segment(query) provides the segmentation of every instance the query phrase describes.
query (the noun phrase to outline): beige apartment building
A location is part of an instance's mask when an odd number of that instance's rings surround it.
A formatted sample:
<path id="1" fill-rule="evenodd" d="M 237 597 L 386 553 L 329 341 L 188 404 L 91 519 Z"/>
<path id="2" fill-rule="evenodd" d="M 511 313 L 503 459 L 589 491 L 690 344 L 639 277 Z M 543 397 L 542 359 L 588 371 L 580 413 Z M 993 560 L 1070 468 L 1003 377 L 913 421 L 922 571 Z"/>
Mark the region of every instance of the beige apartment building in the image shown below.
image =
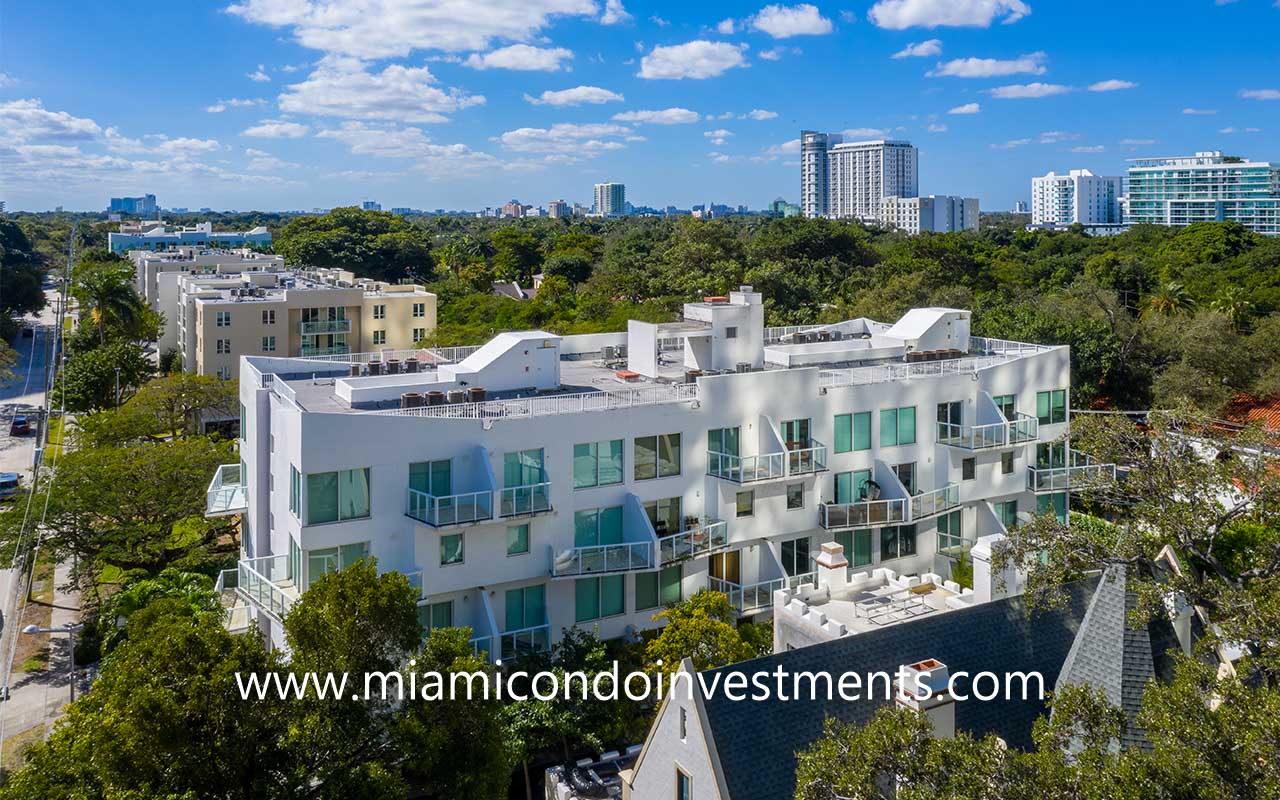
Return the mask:
<path id="1" fill-rule="evenodd" d="M 322 269 L 315 270 L 184 276 L 180 281 L 176 307 L 165 313 L 177 336 L 174 345 L 180 352 L 184 371 L 227 378 L 237 375 L 240 356 L 311 357 L 410 349 L 436 327 L 437 297 L 417 284 L 394 284 L 358 278 L 349 271 Z"/>

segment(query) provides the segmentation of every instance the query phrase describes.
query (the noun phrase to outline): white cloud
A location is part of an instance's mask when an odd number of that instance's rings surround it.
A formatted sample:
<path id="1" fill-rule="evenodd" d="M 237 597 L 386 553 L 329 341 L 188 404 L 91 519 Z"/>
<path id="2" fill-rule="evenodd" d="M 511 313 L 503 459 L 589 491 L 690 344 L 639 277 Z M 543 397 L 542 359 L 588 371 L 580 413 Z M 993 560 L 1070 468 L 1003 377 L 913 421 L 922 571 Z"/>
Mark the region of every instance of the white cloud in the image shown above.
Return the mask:
<path id="1" fill-rule="evenodd" d="M 821 35 L 829 33 L 833 30 L 832 22 L 821 15 L 817 7 L 809 4 L 800 4 L 795 6 L 771 5 L 765 7 L 749 20 L 748 24 L 752 29 L 763 32 L 775 38 L 788 38 L 800 35 Z"/>
<path id="2" fill-rule="evenodd" d="M 5 134 L 0 140 L 7 139 L 11 142 L 24 142 L 34 140 L 50 140 L 67 141 L 95 139 L 103 133 L 101 127 L 91 119 L 76 117 L 66 112 L 45 110 L 41 100 L 32 98 L 8 101 L 0 104 L 0 131 Z"/>
<path id="3" fill-rule="evenodd" d="M 585 104 L 600 104 L 611 102 L 624 101 L 623 95 L 599 87 L 583 85 L 569 89 L 554 91 L 545 91 L 536 98 L 526 93 L 523 98 L 528 102 L 535 105 L 548 105 L 556 107 L 578 106 Z"/>
<path id="4" fill-rule="evenodd" d="M 727 143 L 728 138 L 733 137 L 734 133 L 726 129 L 718 129 L 704 132 L 704 137 L 710 140 L 710 143 L 716 146 L 722 146 Z"/>
<path id="5" fill-rule="evenodd" d="M 948 131 L 947 125 L 938 123 L 932 123 L 927 126 L 926 131 L 933 133 L 940 133 Z"/>
<path id="6" fill-rule="evenodd" d="M 1029 74 L 1040 75 L 1046 72 L 1044 62 L 1047 56 L 1044 52 L 1036 52 L 1006 60 L 983 58 L 963 58 L 939 63 L 935 69 L 926 74 L 933 76 L 973 78 L 984 78 L 1005 76 L 1017 74 Z"/>
<path id="7" fill-rule="evenodd" d="M 245 74 L 249 79 L 256 82 L 268 82 L 272 79 L 266 72 L 263 64 L 259 64 L 254 72 Z"/>
<path id="8" fill-rule="evenodd" d="M 650 21 L 659 27 L 666 27 L 670 25 L 669 21 L 657 15 L 654 15 L 649 18 Z"/>
<path id="9" fill-rule="evenodd" d="M 228 108 L 245 108 L 250 107 L 263 106 L 267 104 L 266 100 L 259 98 L 250 99 L 234 98 L 228 99 L 219 99 L 216 103 L 206 107 L 204 110 L 210 113 L 222 113 Z"/>
<path id="10" fill-rule="evenodd" d="M 316 137 L 334 140 L 346 145 L 352 154 L 380 158 L 404 158 L 418 161 L 414 169 L 436 175 L 452 175 L 523 167 L 527 164 L 505 162 L 490 154 L 473 150 L 463 144 L 433 144 L 419 127 L 397 127 L 349 120 L 337 128 L 321 130 Z"/>
<path id="11" fill-rule="evenodd" d="M 953 115 L 970 115 L 980 113 L 981 108 L 979 103 L 973 102 L 952 108 L 946 113 Z"/>
<path id="12" fill-rule="evenodd" d="M 0 72 L 0 88 L 4 88 L 12 85 L 16 83 L 17 79 L 6 73 Z"/>
<path id="13" fill-rule="evenodd" d="M 364 63 L 350 58 L 326 57 L 302 83 L 289 85 L 279 99 L 280 109 L 287 113 L 304 113 L 357 119 L 384 120 L 419 123 L 444 121 L 447 113 L 484 103 L 484 97 L 466 94 L 458 89 L 445 90 L 436 86 L 436 80 L 427 67 L 416 68 L 393 64 L 376 73 L 367 71 Z"/>
<path id="14" fill-rule="evenodd" d="M 250 159 L 245 167 L 251 171 L 256 172 L 270 172 L 288 169 L 300 169 L 302 165 L 280 159 L 264 151 L 248 147 L 245 152 Z"/>
<path id="15" fill-rule="evenodd" d="M 1080 138 L 1080 133 L 1057 131 L 1047 131 L 1040 134 L 1038 139 L 1041 144 L 1054 144 L 1066 141 L 1076 140 Z"/>
<path id="16" fill-rule="evenodd" d="M 914 27 L 934 28 L 943 26 L 956 27 L 988 27 L 999 17 L 1004 24 L 1016 22 L 1031 13 L 1031 8 L 1020 0 L 880 0 L 867 12 L 871 21 L 879 27 L 898 30 Z"/>
<path id="17" fill-rule="evenodd" d="M 1110 79 L 1102 81 L 1096 82 L 1087 87 L 1088 91 L 1095 92 L 1106 92 L 1136 88 L 1138 84 L 1130 81 L 1115 79 Z"/>
<path id="18" fill-rule="evenodd" d="M 647 55 L 642 58 L 639 76 L 648 79 L 704 79 L 714 77 L 734 68 L 748 66 L 743 53 L 747 46 L 703 40 L 695 40 L 684 44 L 669 46 L 657 46 Z"/>
<path id="19" fill-rule="evenodd" d="M 780 60 L 785 52 L 785 48 L 777 47 L 767 50 L 759 52 L 759 57 L 765 60 L 774 61 Z"/>
<path id="20" fill-rule="evenodd" d="M 998 87 L 988 90 L 992 97 L 1000 99 L 1021 99 L 1040 98 L 1070 92 L 1071 88 L 1063 85 L 1035 82 L 1030 84 L 1018 85 L 1010 85 Z"/>
<path id="21" fill-rule="evenodd" d="M 1143 146 L 1156 144 L 1159 140 L 1152 138 L 1145 139 L 1133 138 L 1127 138 L 1119 140 L 1119 144 L 1124 145 Z"/>
<path id="22" fill-rule="evenodd" d="M 240 135 L 257 138 L 281 138 L 296 139 L 304 137 L 310 131 L 309 126 L 303 124 L 281 120 L 264 120 L 255 125 L 243 131 Z"/>
<path id="23" fill-rule="evenodd" d="M 505 132 L 496 138 L 505 149 L 516 152 L 567 156 L 566 163 L 596 156 L 604 152 L 623 149 L 627 146 L 621 141 L 633 133 L 627 126 L 604 123 L 574 124 L 557 123 L 548 128 L 525 127 Z"/>
<path id="24" fill-rule="evenodd" d="M 912 57 L 930 57 L 940 55 L 942 51 L 941 42 L 939 39 L 932 39 L 917 43 L 910 43 L 903 49 L 893 54 L 890 58 L 897 59 Z"/>
<path id="25" fill-rule="evenodd" d="M 1002 143 L 994 143 L 989 146 L 993 149 L 1012 149 L 1030 144 L 1031 140 L 1027 138 L 1010 140 Z"/>
<path id="26" fill-rule="evenodd" d="M 694 123 L 699 121 L 700 115 L 696 112 L 681 107 L 673 107 L 661 110 L 642 110 L 623 112 L 613 115 L 612 120 L 620 122 L 645 123 L 666 125 Z"/>
<path id="27" fill-rule="evenodd" d="M 1280 89 L 1256 89 L 1254 90 L 1241 90 L 1239 94 L 1241 98 L 1259 100 L 1280 100 Z"/>
<path id="28" fill-rule="evenodd" d="M 541 48 L 523 44 L 517 44 L 494 50 L 486 54 L 473 53 L 463 63 L 469 67 L 482 70 L 491 69 L 503 69 L 523 71 L 558 71 L 562 69 L 562 62 L 573 59 L 573 52 L 564 48 Z"/>
<path id="29" fill-rule="evenodd" d="M 857 22 L 857 15 L 855 12 L 848 10 L 841 10 L 839 13 L 841 20 L 846 23 L 852 24 Z"/>
<path id="30" fill-rule="evenodd" d="M 1094 145 L 1092 146 L 1077 146 L 1070 148 L 1070 152 L 1081 154 L 1095 154 L 1105 152 L 1105 146 L 1101 145 Z"/>
<path id="31" fill-rule="evenodd" d="M 251 22 L 286 29 L 305 47 L 327 53 L 374 59 L 408 56 L 414 50 L 434 50 L 451 52 L 487 50 L 495 39 L 517 42 L 534 40 L 556 17 L 572 16 L 596 18 L 600 11 L 594 0 L 433 0 L 363 0 L 339 3 L 328 0 L 240 0 L 226 10 Z"/>
<path id="32" fill-rule="evenodd" d="M 1215 109 L 1199 109 L 1191 107 L 1187 107 L 1182 109 L 1181 113 L 1184 115 L 1214 115 L 1219 112 Z"/>
<path id="33" fill-rule="evenodd" d="M 801 140 L 797 138 L 785 142 L 781 144 L 768 147 L 763 152 L 769 161 L 770 160 L 783 156 L 799 154 L 801 150 Z"/>
<path id="34" fill-rule="evenodd" d="M 736 29 L 736 23 L 734 19 L 730 18 L 726 18 L 717 24 L 716 29 L 717 33 L 724 35 L 730 35 L 734 33 Z"/>
<path id="35" fill-rule="evenodd" d="M 144 154 L 169 158 L 187 158 L 197 155 L 222 150 L 222 146 L 216 139 L 198 139 L 186 137 L 171 138 L 164 134 L 149 134 L 140 139 L 124 136 L 117 128 L 109 127 L 103 132 L 102 142 L 108 150 L 117 153 Z"/>
<path id="36" fill-rule="evenodd" d="M 217 103 L 209 106 L 206 106 L 204 110 L 209 113 L 223 113 L 226 109 L 226 105 L 221 103 Z"/>
<path id="37" fill-rule="evenodd" d="M 758 121 L 762 121 L 776 118 L 778 114 L 772 111 L 761 109 L 754 109 L 739 117 Z"/>
<path id="38" fill-rule="evenodd" d="M 1260 132 L 1260 128 L 1254 127 L 1238 128 L 1230 126 L 1218 130 L 1218 133 L 1228 135 L 1240 133 L 1256 133 Z"/>
<path id="39" fill-rule="evenodd" d="M 612 25 L 624 23 L 633 19 L 632 15 L 626 11 L 621 0 L 606 0 L 605 9 L 600 19 L 601 25 Z"/>

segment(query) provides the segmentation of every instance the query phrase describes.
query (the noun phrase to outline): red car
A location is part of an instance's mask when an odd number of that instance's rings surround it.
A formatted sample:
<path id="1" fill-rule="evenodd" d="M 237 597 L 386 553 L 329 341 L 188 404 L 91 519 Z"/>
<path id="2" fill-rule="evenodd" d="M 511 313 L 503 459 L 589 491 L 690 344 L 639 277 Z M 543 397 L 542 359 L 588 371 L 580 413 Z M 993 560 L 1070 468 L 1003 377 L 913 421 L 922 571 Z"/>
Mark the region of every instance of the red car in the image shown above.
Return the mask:
<path id="1" fill-rule="evenodd" d="M 16 415 L 11 422 L 10 435 L 17 436 L 28 435 L 31 431 L 29 419 L 23 415 Z"/>

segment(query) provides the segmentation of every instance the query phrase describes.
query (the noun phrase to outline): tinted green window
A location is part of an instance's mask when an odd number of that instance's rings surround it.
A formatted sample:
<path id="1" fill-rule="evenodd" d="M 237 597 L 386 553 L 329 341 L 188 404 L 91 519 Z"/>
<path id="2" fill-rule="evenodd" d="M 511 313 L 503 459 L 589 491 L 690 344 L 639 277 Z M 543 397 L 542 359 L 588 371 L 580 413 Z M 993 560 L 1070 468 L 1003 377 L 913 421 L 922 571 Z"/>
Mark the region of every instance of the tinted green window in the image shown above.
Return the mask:
<path id="1" fill-rule="evenodd" d="M 598 509 L 579 510 L 575 512 L 575 547 L 587 547 L 599 545 L 622 543 L 622 506 Z"/>
<path id="2" fill-rule="evenodd" d="M 606 617 L 619 615 L 625 613 L 625 575 L 620 575 L 600 577 L 600 581 L 601 601 L 600 599 L 601 616 Z"/>
<path id="3" fill-rule="evenodd" d="M 307 475 L 307 524 L 316 524 L 336 521 L 338 517 L 338 496 L 337 492 L 338 482 L 336 472 L 327 472 Z"/>
<path id="4" fill-rule="evenodd" d="M 520 524 L 507 527 L 507 546 L 506 551 L 508 556 L 528 553 L 530 546 L 529 542 L 530 526 L 527 524 Z"/>
<path id="5" fill-rule="evenodd" d="M 574 488 L 583 488 L 621 483 L 623 479 L 623 440 L 614 440 L 606 442 L 578 444 L 574 446 Z"/>
<path id="6" fill-rule="evenodd" d="M 848 414 L 834 416 L 834 435 L 833 447 L 835 453 L 850 452 L 853 448 L 853 414 Z"/>
<path id="7" fill-rule="evenodd" d="M 855 451 L 869 450 L 872 446 L 871 431 L 872 414 L 870 411 L 854 413 L 853 418 L 853 447 Z"/>
<path id="8" fill-rule="evenodd" d="M 409 467 L 409 488 L 439 497 L 444 497 L 452 494 L 451 470 L 451 462 L 445 459 L 435 461 L 411 463 Z"/>
<path id="9" fill-rule="evenodd" d="M 600 614 L 599 593 L 599 578 L 583 578 L 575 581 L 575 622 L 583 622 L 599 618 Z"/>
<path id="10" fill-rule="evenodd" d="M 505 591 L 505 632 L 511 632 L 543 624 L 545 620 L 545 587 L 540 585 Z"/>
<path id="11" fill-rule="evenodd" d="M 646 572 L 635 574 L 635 602 L 637 610 L 653 608 L 658 605 L 659 593 L 659 572 Z"/>
<path id="12" fill-rule="evenodd" d="M 509 452 L 504 454 L 504 487 L 508 488 L 512 487 L 532 485 L 543 482 L 543 449 L 531 449 L 526 451 Z"/>
<path id="13" fill-rule="evenodd" d="M 464 559 L 464 543 L 462 534 L 451 534 L 440 536 L 441 556 L 440 561 L 441 565 L 447 565 L 463 563 Z"/>
<path id="14" fill-rule="evenodd" d="M 903 407 L 892 409 L 882 409 L 880 417 L 880 446 L 886 446 L 905 445 L 915 443 L 916 439 L 915 407 Z"/>
<path id="15" fill-rule="evenodd" d="M 740 454 L 740 429 L 736 427 L 731 428 L 713 429 L 708 431 L 708 451 L 722 453 L 736 456 Z"/>
<path id="16" fill-rule="evenodd" d="M 1066 493 L 1054 493 L 1047 495 L 1041 495 L 1037 496 L 1037 515 L 1043 515 L 1051 510 L 1058 521 L 1064 524 L 1067 522 L 1067 497 Z"/>
<path id="17" fill-rule="evenodd" d="M 864 530 L 840 531 L 835 534 L 836 541 L 841 544 L 843 548 L 850 565 L 856 567 L 872 564 L 871 539 L 872 534 L 870 530 Z"/>
<path id="18" fill-rule="evenodd" d="M 1062 423 L 1066 421 L 1066 405 L 1067 399 L 1065 390 L 1055 390 L 1043 392 L 1037 392 L 1036 397 L 1037 418 L 1040 424 Z"/>
<path id="19" fill-rule="evenodd" d="M 681 583 L 682 573 L 682 565 L 676 564 L 663 569 L 660 573 L 660 598 L 663 606 L 670 606 L 678 604 L 682 599 L 682 587 Z"/>

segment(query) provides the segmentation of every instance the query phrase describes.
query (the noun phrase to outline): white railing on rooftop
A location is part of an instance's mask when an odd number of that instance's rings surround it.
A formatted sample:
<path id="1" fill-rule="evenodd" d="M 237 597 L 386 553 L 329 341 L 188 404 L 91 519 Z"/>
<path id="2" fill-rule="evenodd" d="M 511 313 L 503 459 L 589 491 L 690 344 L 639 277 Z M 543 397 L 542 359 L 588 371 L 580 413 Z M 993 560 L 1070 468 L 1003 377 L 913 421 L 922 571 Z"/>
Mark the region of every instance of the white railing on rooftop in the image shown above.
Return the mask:
<path id="1" fill-rule="evenodd" d="M 818 383 L 823 387 L 858 386 L 943 376 L 973 373 L 986 368 L 1013 360 L 1017 356 L 1001 354 L 959 358 L 937 361 L 909 363 L 896 363 L 844 369 L 821 370 Z"/>
<path id="2" fill-rule="evenodd" d="M 984 337 L 970 337 L 969 351 L 985 354 L 1007 354 L 1015 356 L 1029 355 L 1048 350 L 1053 349 L 1053 346 Z"/>
<path id="3" fill-rule="evenodd" d="M 283 378 L 273 373 L 271 383 L 271 389 L 275 394 L 296 404 L 297 400 L 296 395 L 296 391 Z"/>
<path id="4" fill-rule="evenodd" d="M 371 361 L 384 361 L 390 359 L 404 360 L 408 358 L 418 358 L 422 365 L 457 363 L 480 349 L 480 346 L 459 346 L 457 347 L 401 349 L 387 349 L 379 351 L 308 357 L 312 360 L 342 363 L 367 363 Z"/>
<path id="5" fill-rule="evenodd" d="M 451 419 L 515 419 L 606 411 L 642 406 L 690 402 L 697 399 L 697 384 L 668 384 L 618 391 L 603 391 L 441 405 L 407 409 L 397 409 L 363 412 L 377 415 L 408 416 Z"/>
<path id="6" fill-rule="evenodd" d="M 661 563 L 665 565 L 680 560 L 698 557 L 728 546 L 727 522 L 720 520 L 714 520 L 690 529 L 659 538 L 659 548 Z"/>
<path id="7" fill-rule="evenodd" d="M 1038 435 L 1038 421 L 1036 417 L 1021 413 L 1017 413 L 1014 420 L 975 426 L 960 425 L 942 422 L 937 422 L 937 441 L 942 444 L 972 450 L 1011 446 L 1035 440 Z"/>
<path id="8" fill-rule="evenodd" d="M 800 325 L 796 326 L 767 327 L 764 331 L 764 345 L 776 344 L 784 338 L 798 332 L 803 332 L 823 327 L 820 325 Z"/>

